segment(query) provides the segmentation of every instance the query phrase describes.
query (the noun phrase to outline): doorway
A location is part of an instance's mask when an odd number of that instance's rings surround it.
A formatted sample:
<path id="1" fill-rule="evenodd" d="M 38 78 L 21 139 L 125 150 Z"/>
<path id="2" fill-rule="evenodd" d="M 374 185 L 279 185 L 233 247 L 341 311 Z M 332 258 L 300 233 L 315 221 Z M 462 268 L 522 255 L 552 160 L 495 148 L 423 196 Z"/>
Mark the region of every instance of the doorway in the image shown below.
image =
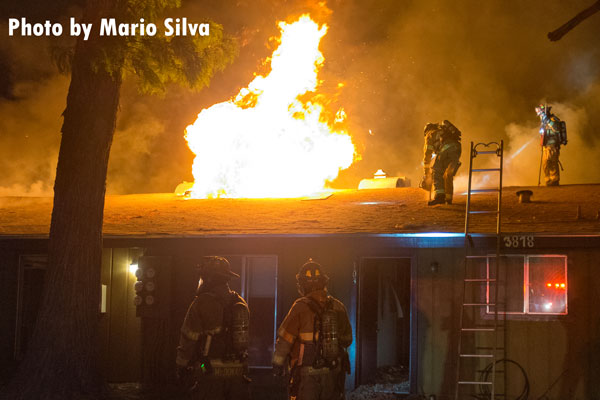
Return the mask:
<path id="1" fill-rule="evenodd" d="M 390 393 L 409 393 L 410 385 L 409 373 L 410 356 L 411 264 L 411 258 L 364 258 L 361 263 L 359 287 L 359 311 L 358 336 L 359 352 L 358 385 L 372 385 L 379 391 Z"/>

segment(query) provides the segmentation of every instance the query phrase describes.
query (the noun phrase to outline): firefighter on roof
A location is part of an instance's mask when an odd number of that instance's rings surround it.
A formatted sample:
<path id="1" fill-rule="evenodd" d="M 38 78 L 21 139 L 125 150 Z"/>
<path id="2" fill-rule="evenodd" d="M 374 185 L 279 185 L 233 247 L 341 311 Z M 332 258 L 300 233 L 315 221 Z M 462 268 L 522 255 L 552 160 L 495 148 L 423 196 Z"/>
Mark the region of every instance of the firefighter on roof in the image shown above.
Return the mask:
<path id="1" fill-rule="evenodd" d="M 289 372 L 288 394 L 290 400 L 336 400 L 344 398 L 345 375 L 350 372 L 350 365 L 346 349 L 352 342 L 352 330 L 345 307 L 340 301 L 327 294 L 327 287 L 328 278 L 319 264 L 310 259 L 301 268 L 296 276 L 298 289 L 301 297 L 296 300 L 279 328 L 273 360 L 273 370 L 275 375 L 283 375 Z"/>
<path id="2" fill-rule="evenodd" d="M 555 186 L 559 185 L 561 164 L 559 160 L 560 152 L 560 145 L 567 145 L 566 128 L 566 124 L 551 113 L 551 107 L 546 105 L 540 104 L 535 110 L 540 119 L 541 123 L 540 129 L 542 152 L 542 168 L 544 172 L 546 186 Z"/>
<path id="3" fill-rule="evenodd" d="M 193 398 L 200 400 L 208 399 L 215 400 L 245 400 L 249 398 L 249 380 L 247 376 L 247 361 L 249 314 L 246 302 L 234 291 L 230 290 L 228 282 L 231 278 L 239 278 L 239 275 L 231 271 L 229 262 L 224 257 L 213 256 L 204 257 L 200 265 L 200 280 L 196 296 L 188 310 L 182 326 L 176 360 L 178 377 L 181 382 L 190 386 Z"/>
<path id="4" fill-rule="evenodd" d="M 461 133 L 453 124 L 445 119 L 442 124 L 432 123 L 428 123 L 424 129 L 424 137 L 425 141 L 423 166 L 424 164 L 424 176 L 419 186 L 427 191 L 431 190 L 431 185 L 433 185 L 434 199 L 428 202 L 428 205 L 433 205 L 447 203 L 452 205 L 453 193 L 453 179 L 457 171 L 461 164 L 459 161 L 461 153 Z M 435 154 L 435 158 L 432 162 L 432 154 Z"/>

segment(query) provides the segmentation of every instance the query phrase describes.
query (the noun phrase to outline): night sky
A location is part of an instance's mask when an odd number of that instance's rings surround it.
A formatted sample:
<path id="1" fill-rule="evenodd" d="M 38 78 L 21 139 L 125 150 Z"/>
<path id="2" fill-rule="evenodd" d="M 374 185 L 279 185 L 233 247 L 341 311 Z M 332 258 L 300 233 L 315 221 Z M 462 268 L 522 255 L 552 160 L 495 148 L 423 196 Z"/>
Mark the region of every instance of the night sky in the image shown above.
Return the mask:
<path id="1" fill-rule="evenodd" d="M 109 164 L 108 193 L 171 192 L 180 181 L 191 180 L 192 155 L 183 137 L 185 127 L 193 122 L 201 109 L 232 97 L 252 79 L 253 73 L 268 72 L 263 62 L 276 45 L 268 38 L 277 34 L 276 22 L 307 12 L 331 27 L 320 45 L 326 61 L 320 77 L 324 81 L 322 90 L 336 98 L 332 106 L 346 108 L 352 136 L 363 159 L 339 175 L 334 187 L 353 187 L 381 167 L 390 174 L 408 175 L 415 185 L 421 174 L 423 126 L 428 122 L 452 121 L 463 133 L 463 165 L 468 165 L 467 150 L 470 141 L 506 140 L 505 182 L 509 185 L 536 185 L 540 153 L 537 129 L 540 124 L 533 107 L 546 100 L 560 118 L 567 122 L 570 143 L 560 151 L 564 169 L 561 184 L 600 182 L 600 13 L 591 17 L 557 42 L 550 42 L 545 35 L 594 2 L 590 0 L 559 1 L 555 0 L 460 0 L 328 0 L 328 12 L 312 1 L 241 0 L 192 2 L 183 0 L 183 8 L 173 13 L 200 22 L 207 18 L 222 24 L 227 32 L 239 39 L 240 56 L 204 90 L 198 93 L 173 85 L 162 97 L 139 95 L 134 76 L 127 76 L 123 85 L 120 110 Z M 0 6 L 0 195 L 51 195 L 69 78 L 58 74 L 50 59 L 51 47 L 69 45 L 70 39 L 8 37 L 7 17 L 28 17 L 31 21 L 79 16 L 77 3 L 67 1 L 43 2 L 11 0 Z M 463 166 L 457 179 L 459 187 L 468 168 Z M 339 81 L 346 84 L 340 92 L 335 87 Z"/>

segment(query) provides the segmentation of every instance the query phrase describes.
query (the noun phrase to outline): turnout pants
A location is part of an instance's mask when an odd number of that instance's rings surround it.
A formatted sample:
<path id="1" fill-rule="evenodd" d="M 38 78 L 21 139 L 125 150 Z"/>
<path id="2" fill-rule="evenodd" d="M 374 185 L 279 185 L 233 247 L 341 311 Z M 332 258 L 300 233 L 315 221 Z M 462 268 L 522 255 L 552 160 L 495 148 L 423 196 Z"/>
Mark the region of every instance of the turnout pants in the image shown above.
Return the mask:
<path id="1" fill-rule="evenodd" d="M 543 147 L 543 156 L 542 167 L 544 172 L 546 185 L 549 186 L 558 185 L 560 177 L 559 161 L 560 149 L 558 146 L 552 145 L 548 145 Z"/>
<path id="2" fill-rule="evenodd" d="M 435 158 L 432 168 L 433 190 L 436 197 L 441 197 L 441 195 L 445 195 L 446 200 L 451 200 L 453 196 L 453 179 L 459 164 L 459 161 L 461 153 L 461 148 L 459 144 L 453 145 L 442 151 Z"/>
<path id="3" fill-rule="evenodd" d="M 188 398 L 190 400 L 250 400 L 250 386 L 247 380 L 242 376 L 221 377 L 207 376 L 197 380 L 196 385 Z"/>
<path id="4" fill-rule="evenodd" d="M 345 391 L 344 387 L 345 377 L 345 372 L 338 368 L 331 370 L 327 368 L 317 369 L 310 367 L 302 367 L 300 373 L 300 381 L 296 398 L 290 397 L 293 400 L 341 400 L 345 399 Z"/>

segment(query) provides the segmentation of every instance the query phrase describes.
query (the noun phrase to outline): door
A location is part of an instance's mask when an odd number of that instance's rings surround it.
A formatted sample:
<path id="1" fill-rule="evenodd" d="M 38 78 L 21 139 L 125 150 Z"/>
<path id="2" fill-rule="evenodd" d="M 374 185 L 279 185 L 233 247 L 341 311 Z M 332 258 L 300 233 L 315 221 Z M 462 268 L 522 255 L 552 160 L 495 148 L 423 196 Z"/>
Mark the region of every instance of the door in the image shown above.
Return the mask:
<path id="1" fill-rule="evenodd" d="M 407 393 L 409 388 L 410 334 L 411 260 L 407 258 L 364 258 L 361 264 L 359 287 L 359 320 L 358 327 L 359 359 L 358 384 L 377 383 L 381 385 L 391 385 L 387 390 L 394 393 Z"/>

